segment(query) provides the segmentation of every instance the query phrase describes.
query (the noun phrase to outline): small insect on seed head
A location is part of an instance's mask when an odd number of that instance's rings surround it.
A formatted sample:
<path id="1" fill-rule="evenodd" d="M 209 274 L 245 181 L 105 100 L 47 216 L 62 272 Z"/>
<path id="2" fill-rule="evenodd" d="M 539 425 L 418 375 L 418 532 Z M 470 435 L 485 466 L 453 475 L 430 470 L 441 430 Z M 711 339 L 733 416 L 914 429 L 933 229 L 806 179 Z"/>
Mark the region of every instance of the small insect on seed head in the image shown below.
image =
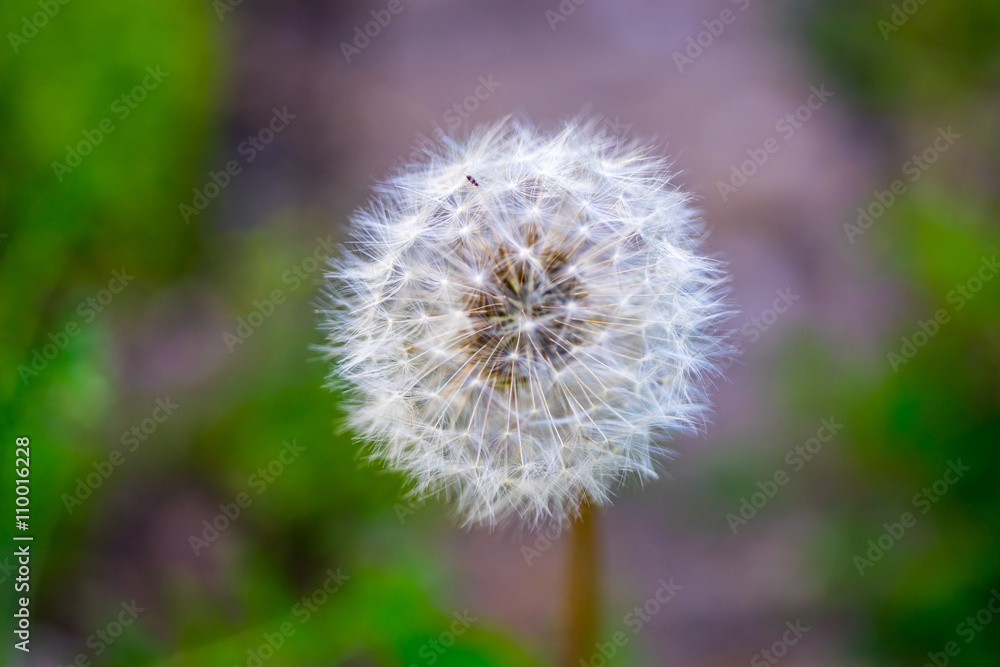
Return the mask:
<path id="1" fill-rule="evenodd" d="M 701 231 L 686 195 L 671 185 L 667 164 L 641 145 L 608 134 L 593 123 L 568 122 L 554 134 L 544 134 L 523 123 L 507 121 L 478 128 L 466 142 L 446 138 L 439 149 L 380 184 L 376 200 L 353 216 L 353 240 L 327 274 L 329 303 L 323 311 L 328 353 L 337 360 L 336 377 L 350 387 L 349 421 L 375 458 L 411 475 L 415 494 L 453 492 L 465 523 L 494 524 L 509 517 L 562 521 L 574 515 L 581 500 L 602 504 L 626 477 L 652 478 L 669 435 L 703 426 L 707 400 L 704 382 L 726 350 L 718 325 L 729 312 L 722 298 L 722 265 L 699 252 Z M 489 183 L 488 193 L 469 190 L 461 176 L 478 189 L 480 183 L 465 171 L 474 163 L 479 177 Z"/>

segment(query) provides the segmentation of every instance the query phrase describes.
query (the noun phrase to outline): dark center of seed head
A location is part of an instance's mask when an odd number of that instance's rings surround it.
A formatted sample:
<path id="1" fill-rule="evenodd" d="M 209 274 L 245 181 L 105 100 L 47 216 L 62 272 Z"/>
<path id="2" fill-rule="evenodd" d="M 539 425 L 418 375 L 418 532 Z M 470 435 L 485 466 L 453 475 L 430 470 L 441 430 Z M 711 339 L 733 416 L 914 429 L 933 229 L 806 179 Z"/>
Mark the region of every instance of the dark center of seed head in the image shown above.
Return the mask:
<path id="1" fill-rule="evenodd" d="M 580 317 L 581 304 L 586 297 L 579 280 L 567 270 L 565 254 L 554 251 L 542 251 L 535 257 L 527 258 L 503 246 L 491 260 L 491 268 L 482 284 L 466 297 L 466 308 L 475 331 L 466 339 L 463 346 L 479 367 L 480 373 L 497 386 L 505 388 L 526 383 L 532 375 L 539 377 L 548 368 L 560 368 L 572 358 L 573 349 L 584 340 L 586 321 Z"/>

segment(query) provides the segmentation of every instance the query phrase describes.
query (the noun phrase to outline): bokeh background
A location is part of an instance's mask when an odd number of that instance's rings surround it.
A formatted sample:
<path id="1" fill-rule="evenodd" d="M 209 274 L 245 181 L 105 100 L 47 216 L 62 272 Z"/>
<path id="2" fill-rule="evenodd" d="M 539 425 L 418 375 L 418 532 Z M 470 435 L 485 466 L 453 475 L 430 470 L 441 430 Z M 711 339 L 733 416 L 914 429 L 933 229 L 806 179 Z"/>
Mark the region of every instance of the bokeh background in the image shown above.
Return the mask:
<path id="1" fill-rule="evenodd" d="M 14 437 L 31 437 L 32 652 L 12 650 L 13 547 L 0 550 L 4 632 L 0 660 L 12 665 L 306 666 L 557 665 L 565 623 L 566 537 L 542 532 L 456 530 L 445 502 L 410 503 L 403 478 L 367 464 L 339 425 L 338 396 L 326 390 L 314 310 L 323 259 L 342 237 L 346 218 L 377 179 L 441 129 L 459 133 L 514 112 L 544 126 L 584 112 L 622 132 L 654 139 L 681 172 L 676 182 L 696 194 L 711 232 L 707 247 L 731 264 L 733 298 L 743 312 L 731 322 L 740 356 L 716 391 L 716 416 L 704 435 L 673 441 L 677 455 L 656 483 L 624 490 L 601 517 L 602 646 L 620 631 L 626 640 L 607 661 L 596 646 L 591 665 L 792 666 L 998 665 L 1000 578 L 1000 286 L 995 267 L 1000 233 L 1000 4 L 992 0 L 817 0 L 809 2 L 601 0 L 469 2 L 430 0 L 353 2 L 221 0 L 160 3 L 6 0 L 0 11 L 0 379 L 3 508 L 13 508 Z M 649 603 L 670 580 L 681 588 L 666 605 Z M 747 163 L 771 138 L 773 150 L 761 166 Z M 0 540 L 10 546 L 14 521 L 3 519 Z"/>

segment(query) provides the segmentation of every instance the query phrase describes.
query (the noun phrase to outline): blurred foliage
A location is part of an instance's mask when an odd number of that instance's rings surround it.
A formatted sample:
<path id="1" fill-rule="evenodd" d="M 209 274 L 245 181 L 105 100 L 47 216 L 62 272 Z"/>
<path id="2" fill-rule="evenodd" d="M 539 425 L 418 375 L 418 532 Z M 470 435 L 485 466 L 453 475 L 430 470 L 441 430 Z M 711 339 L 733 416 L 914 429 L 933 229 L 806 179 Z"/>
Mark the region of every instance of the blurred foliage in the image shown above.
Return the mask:
<path id="1" fill-rule="evenodd" d="M 936 2 L 925 0 L 825 0 L 794 6 L 790 14 L 804 30 L 800 33 L 804 47 L 812 51 L 820 64 L 850 90 L 857 102 L 864 108 L 893 115 L 903 111 L 916 112 L 969 103 L 974 94 L 985 94 L 995 99 L 1000 68 L 1000 5 L 992 0 L 964 0 L 960 2 Z"/>
<path id="2" fill-rule="evenodd" d="M 789 400 L 803 410 L 841 413 L 847 426 L 848 467 L 825 484 L 849 486 L 850 495 L 838 494 L 834 521 L 818 555 L 830 570 L 830 588 L 847 610 L 864 612 L 857 622 L 864 644 L 858 648 L 881 665 L 921 664 L 954 641 L 960 650 L 956 665 L 994 666 L 1000 653 L 1000 635 L 993 626 L 970 635 L 958 625 L 984 608 L 1000 582 L 1000 488 L 995 479 L 1000 459 L 1000 275 L 978 283 L 977 271 L 1000 257 L 1000 200 L 993 185 L 1000 177 L 1000 149 L 994 127 L 1000 83 L 1000 4 L 989 0 L 957 2 L 863 2 L 859 0 L 828 0 L 799 7 L 803 43 L 863 111 L 893 136 L 896 148 L 880 190 L 899 177 L 898 166 L 930 144 L 935 128 L 953 124 L 962 135 L 949 156 L 925 172 L 850 251 L 876 253 L 878 262 L 893 269 L 910 297 L 893 335 L 883 343 L 884 364 L 832 357 L 829 346 L 804 341 L 788 359 L 787 386 Z M 906 511 L 916 514 L 916 524 L 861 577 L 853 560 Z M 960 461 L 971 469 L 923 514 L 912 498 L 941 479 L 950 462 Z M 888 354 L 899 352 L 941 308 L 949 317 L 895 372 Z"/>

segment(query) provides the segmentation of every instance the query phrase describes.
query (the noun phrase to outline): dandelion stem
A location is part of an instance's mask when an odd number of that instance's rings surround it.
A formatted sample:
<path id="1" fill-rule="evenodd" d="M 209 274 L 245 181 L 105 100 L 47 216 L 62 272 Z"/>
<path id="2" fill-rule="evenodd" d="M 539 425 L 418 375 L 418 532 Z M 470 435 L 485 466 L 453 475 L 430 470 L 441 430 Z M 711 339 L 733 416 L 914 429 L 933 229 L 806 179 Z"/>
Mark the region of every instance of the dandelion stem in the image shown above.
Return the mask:
<path id="1" fill-rule="evenodd" d="M 588 664 L 597 640 L 598 618 L 598 564 L 597 541 L 597 511 L 588 498 L 584 498 L 580 505 L 580 514 L 572 532 L 572 541 L 570 558 L 566 613 L 568 635 L 564 667 L 577 667 L 581 664 Z"/>

